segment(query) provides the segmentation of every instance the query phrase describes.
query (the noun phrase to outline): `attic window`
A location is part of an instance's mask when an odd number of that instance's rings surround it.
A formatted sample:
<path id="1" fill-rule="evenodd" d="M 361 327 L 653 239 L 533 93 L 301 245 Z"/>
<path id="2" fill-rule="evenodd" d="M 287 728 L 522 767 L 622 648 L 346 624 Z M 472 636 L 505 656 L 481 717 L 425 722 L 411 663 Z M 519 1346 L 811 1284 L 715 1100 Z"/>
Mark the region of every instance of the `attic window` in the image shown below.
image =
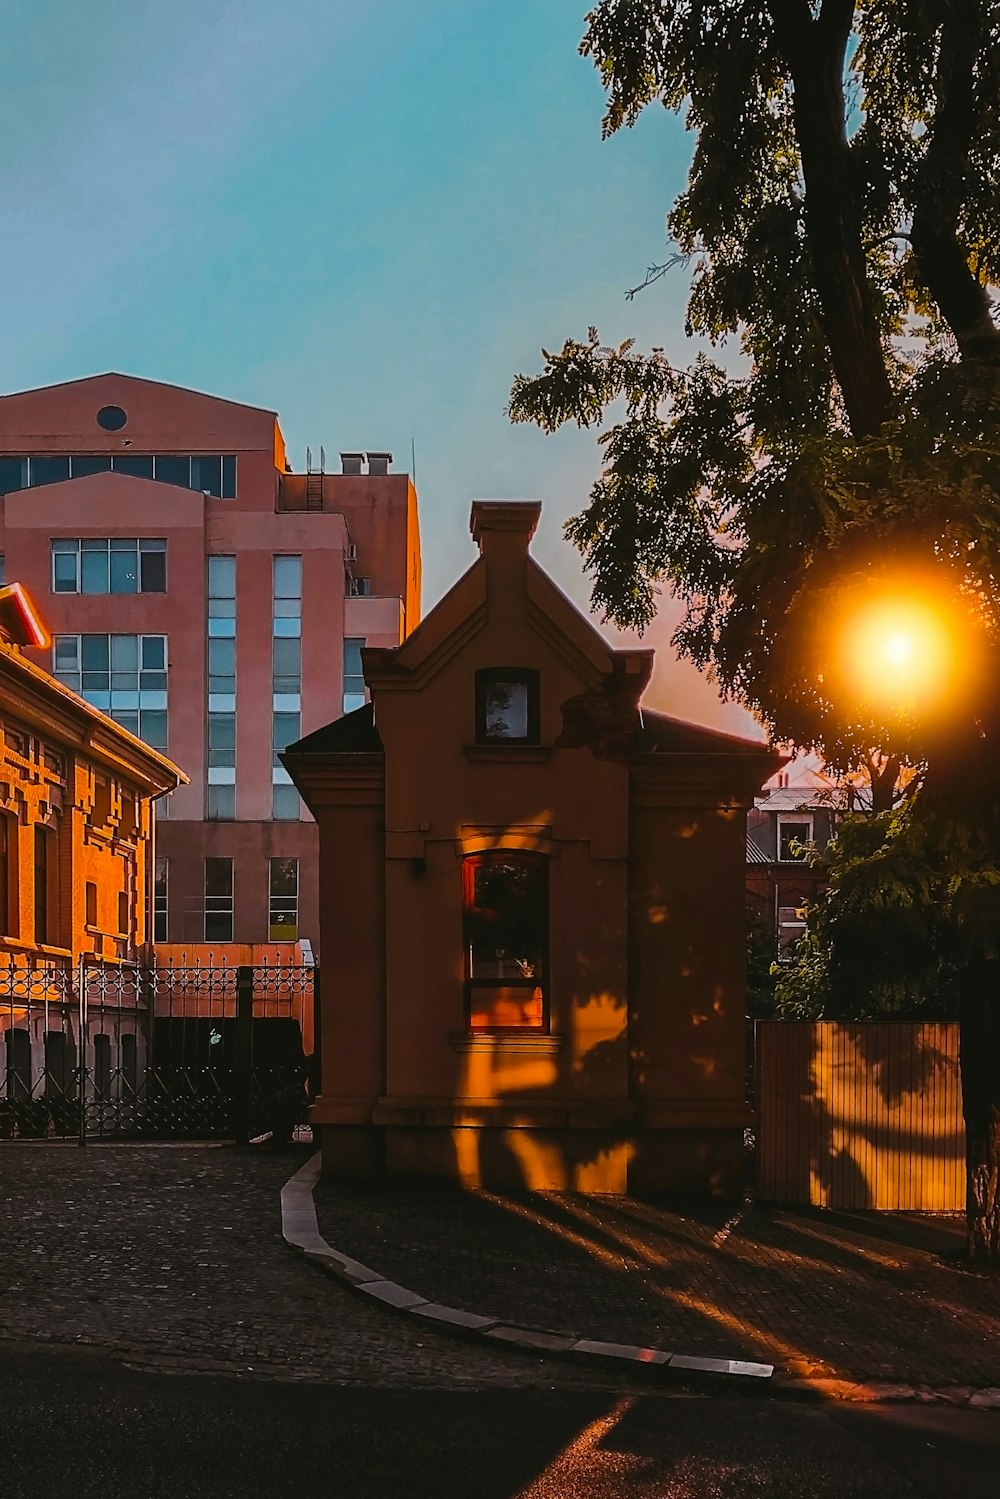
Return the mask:
<path id="1" fill-rule="evenodd" d="M 778 816 L 778 857 L 780 862 L 791 862 L 800 861 L 805 858 L 804 847 L 813 840 L 813 817 L 806 815 L 798 814 L 790 817 Z"/>
<path id="2" fill-rule="evenodd" d="M 531 745 L 539 743 L 539 675 L 537 671 L 523 668 L 489 668 L 476 673 L 476 743 L 506 743 Z"/>
<path id="3" fill-rule="evenodd" d="M 99 427 L 106 431 L 120 431 L 127 423 L 127 413 L 119 406 L 111 405 L 101 408 L 97 413 L 96 419 Z"/>

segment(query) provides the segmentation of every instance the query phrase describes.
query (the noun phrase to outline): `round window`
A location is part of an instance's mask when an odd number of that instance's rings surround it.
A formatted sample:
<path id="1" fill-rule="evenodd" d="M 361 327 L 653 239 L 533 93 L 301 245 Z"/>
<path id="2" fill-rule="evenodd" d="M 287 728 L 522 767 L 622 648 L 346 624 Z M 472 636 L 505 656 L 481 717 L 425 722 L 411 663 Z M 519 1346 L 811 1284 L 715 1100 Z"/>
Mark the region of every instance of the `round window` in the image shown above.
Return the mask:
<path id="1" fill-rule="evenodd" d="M 124 427 L 127 421 L 127 414 L 123 408 L 112 405 L 103 407 L 98 411 L 96 420 L 99 426 L 106 431 L 117 431 Z"/>

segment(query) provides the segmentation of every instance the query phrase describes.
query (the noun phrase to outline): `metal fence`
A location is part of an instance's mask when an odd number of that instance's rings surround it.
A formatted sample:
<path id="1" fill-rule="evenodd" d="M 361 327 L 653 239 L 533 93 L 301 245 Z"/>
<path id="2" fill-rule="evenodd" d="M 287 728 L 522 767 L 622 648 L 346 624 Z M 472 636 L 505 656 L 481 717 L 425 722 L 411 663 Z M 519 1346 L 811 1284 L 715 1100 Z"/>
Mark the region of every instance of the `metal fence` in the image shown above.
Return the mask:
<path id="1" fill-rule="evenodd" d="M 224 962 L 188 966 L 25 960 L 0 965 L 0 1139 L 57 1138 L 249 1138 L 270 1130 L 284 1135 L 304 1118 L 313 1062 L 311 1054 L 319 984 L 316 968 L 302 965 L 231 966 Z"/>
<path id="2" fill-rule="evenodd" d="M 965 1207 L 965 1139 L 959 1069 L 957 1024 L 860 1022 L 852 1024 L 770 1021 L 756 1024 L 757 1194 L 764 1201 L 852 1210 L 958 1212 Z"/>

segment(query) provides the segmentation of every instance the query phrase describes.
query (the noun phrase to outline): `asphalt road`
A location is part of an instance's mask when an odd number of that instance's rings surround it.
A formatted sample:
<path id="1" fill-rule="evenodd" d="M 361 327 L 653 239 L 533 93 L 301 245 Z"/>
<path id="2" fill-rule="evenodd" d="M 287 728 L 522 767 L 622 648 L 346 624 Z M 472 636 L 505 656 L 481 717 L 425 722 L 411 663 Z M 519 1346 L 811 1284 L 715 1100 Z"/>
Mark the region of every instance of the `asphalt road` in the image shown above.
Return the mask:
<path id="1" fill-rule="evenodd" d="M 823 1407 L 760 1399 L 533 1390 L 427 1390 L 372 1389 L 139 1373 L 92 1349 L 57 1349 L 0 1342 L 0 1491 L 6 1499 L 162 1499 L 275 1499 L 593 1499 L 887 1499 L 995 1499 L 1000 1487 L 1000 1414 L 924 1407 Z"/>

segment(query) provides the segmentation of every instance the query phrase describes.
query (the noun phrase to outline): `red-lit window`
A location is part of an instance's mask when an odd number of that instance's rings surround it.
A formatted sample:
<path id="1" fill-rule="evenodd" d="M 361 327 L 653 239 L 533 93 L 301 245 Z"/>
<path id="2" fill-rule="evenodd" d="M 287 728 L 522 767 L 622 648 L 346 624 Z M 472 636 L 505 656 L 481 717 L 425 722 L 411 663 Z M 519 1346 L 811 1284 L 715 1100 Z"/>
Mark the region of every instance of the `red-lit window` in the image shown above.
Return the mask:
<path id="1" fill-rule="evenodd" d="M 544 1029 L 547 1022 L 546 989 L 548 954 L 548 874 L 546 858 L 536 854 L 500 850 L 466 857 L 463 867 L 463 932 L 467 1018 L 471 1030 L 520 1029 Z"/>

